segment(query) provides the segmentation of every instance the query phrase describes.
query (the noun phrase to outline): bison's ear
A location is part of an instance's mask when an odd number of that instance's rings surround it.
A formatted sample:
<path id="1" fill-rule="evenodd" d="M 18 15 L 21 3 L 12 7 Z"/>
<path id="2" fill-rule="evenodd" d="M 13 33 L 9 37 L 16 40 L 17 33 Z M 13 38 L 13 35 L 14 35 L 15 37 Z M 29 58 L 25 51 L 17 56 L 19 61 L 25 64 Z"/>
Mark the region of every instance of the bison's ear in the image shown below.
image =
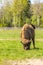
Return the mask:
<path id="1" fill-rule="evenodd" d="M 34 29 L 35 29 L 35 25 L 31 24 Z"/>

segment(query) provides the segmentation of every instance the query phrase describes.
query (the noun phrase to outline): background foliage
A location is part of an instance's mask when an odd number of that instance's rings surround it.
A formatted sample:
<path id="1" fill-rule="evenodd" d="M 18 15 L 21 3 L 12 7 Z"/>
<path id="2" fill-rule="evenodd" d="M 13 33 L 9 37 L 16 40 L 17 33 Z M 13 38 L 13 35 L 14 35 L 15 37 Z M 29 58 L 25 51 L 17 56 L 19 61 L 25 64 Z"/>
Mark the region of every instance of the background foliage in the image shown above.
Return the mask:
<path id="1" fill-rule="evenodd" d="M 16 27 L 20 27 L 24 25 L 26 23 L 30 24 L 31 23 L 37 26 L 38 27 L 43 27 L 43 3 L 39 3 L 38 0 L 34 1 L 34 4 L 31 4 L 30 0 L 12 0 L 11 4 L 9 1 L 6 1 L 6 2 L 3 7 L 0 8 L 0 27 L 4 27 L 2 26 L 6 27 L 10 27 L 15 26 Z"/>

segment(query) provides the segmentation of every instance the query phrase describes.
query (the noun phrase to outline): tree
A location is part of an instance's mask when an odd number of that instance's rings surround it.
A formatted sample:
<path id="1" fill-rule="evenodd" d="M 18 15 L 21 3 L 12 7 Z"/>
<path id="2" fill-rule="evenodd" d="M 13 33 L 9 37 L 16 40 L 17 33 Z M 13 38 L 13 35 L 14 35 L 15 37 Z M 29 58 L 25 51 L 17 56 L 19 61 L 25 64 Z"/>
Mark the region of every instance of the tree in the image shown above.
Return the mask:
<path id="1" fill-rule="evenodd" d="M 8 1 L 7 1 L 4 7 L 4 17 L 3 15 L 4 19 L 3 22 L 4 20 L 4 26 L 6 26 L 11 27 L 12 25 L 13 19 L 13 15 L 11 9 L 11 7 Z"/>
<path id="2" fill-rule="evenodd" d="M 33 9 L 33 15 L 37 18 L 35 19 L 38 27 L 40 26 L 41 20 L 41 5 L 40 0 L 34 0 Z"/>
<path id="3" fill-rule="evenodd" d="M 30 18 L 31 17 L 30 12 L 30 0 L 12 0 L 14 1 L 12 7 L 14 19 L 13 20 L 16 27 L 16 25 L 19 26 L 23 26 L 24 23 L 26 23 L 26 18 Z"/>
<path id="4" fill-rule="evenodd" d="M 0 10 L 0 26 L 5 26 L 9 27 L 13 26 L 12 21 L 13 23 L 13 13 L 12 12 L 10 3 L 7 1 L 6 2 L 2 8 Z"/>

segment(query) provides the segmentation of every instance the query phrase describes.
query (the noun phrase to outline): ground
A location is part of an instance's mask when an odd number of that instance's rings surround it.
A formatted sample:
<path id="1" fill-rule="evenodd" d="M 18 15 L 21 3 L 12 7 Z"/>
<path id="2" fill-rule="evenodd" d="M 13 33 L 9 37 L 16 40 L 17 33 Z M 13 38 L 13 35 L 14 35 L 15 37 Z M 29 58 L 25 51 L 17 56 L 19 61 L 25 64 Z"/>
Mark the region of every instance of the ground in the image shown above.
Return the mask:
<path id="1" fill-rule="evenodd" d="M 0 28 L 0 65 L 36 65 L 34 64 L 39 65 L 43 65 L 43 29 L 36 29 L 35 32 L 35 39 L 36 47 L 38 48 L 34 49 L 33 50 L 33 46 L 31 43 L 31 50 L 25 51 L 27 50 L 24 50 L 22 45 L 20 41 L 20 34 L 21 28 L 17 29 L 19 28 L 14 29 L 16 28 Z"/>
<path id="2" fill-rule="evenodd" d="M 17 61 L 11 60 L 4 60 L 2 64 L 0 64 L 1 65 L 43 65 L 43 59 L 42 58 L 40 59 L 31 59 L 19 60 L 20 61 L 16 60 Z"/>

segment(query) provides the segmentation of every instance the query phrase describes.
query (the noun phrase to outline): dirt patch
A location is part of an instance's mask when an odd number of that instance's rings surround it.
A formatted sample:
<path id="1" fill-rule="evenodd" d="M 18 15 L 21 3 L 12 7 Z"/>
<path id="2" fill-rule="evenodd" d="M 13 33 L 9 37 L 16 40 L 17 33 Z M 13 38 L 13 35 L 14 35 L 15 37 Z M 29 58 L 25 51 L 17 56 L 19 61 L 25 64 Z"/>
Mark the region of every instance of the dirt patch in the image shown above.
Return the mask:
<path id="1" fill-rule="evenodd" d="M 3 64 L 0 64 L 1 65 L 43 65 L 43 59 L 27 59 L 25 60 L 21 60 L 17 61 L 16 59 L 16 61 L 12 60 L 5 60 L 4 59 Z"/>

